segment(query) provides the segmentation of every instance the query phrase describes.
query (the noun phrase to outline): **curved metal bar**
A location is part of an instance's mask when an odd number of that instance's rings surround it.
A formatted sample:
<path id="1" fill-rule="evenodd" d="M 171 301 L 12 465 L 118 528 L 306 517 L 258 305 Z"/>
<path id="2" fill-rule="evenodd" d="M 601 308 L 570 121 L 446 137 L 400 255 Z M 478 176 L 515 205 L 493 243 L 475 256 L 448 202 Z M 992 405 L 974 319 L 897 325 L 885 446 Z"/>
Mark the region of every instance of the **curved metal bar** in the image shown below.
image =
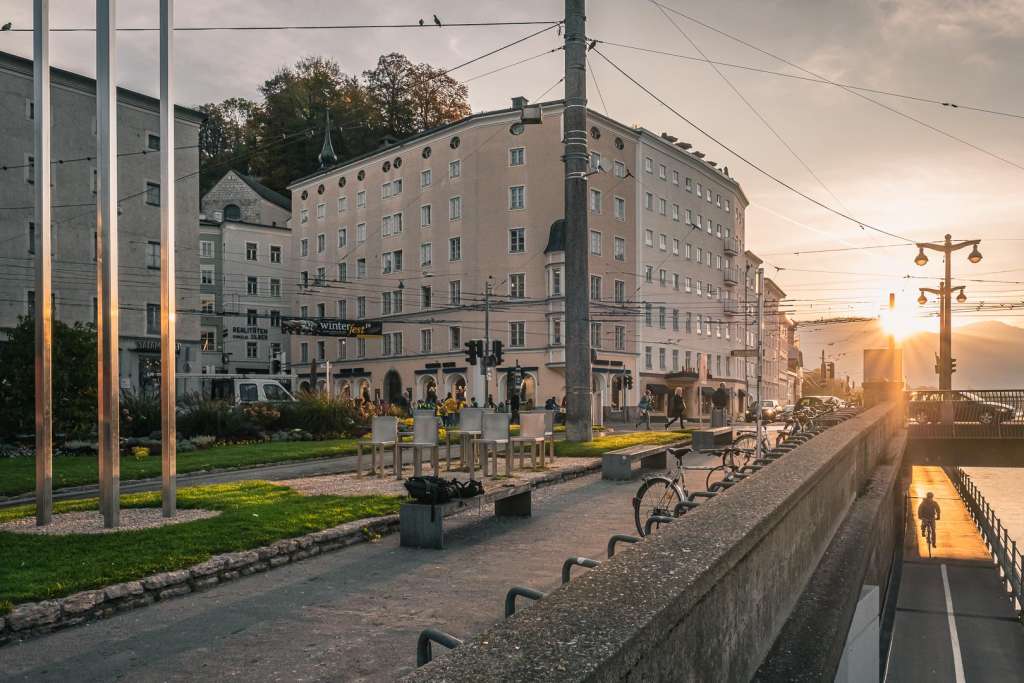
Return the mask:
<path id="1" fill-rule="evenodd" d="M 595 568 L 600 565 L 599 561 L 583 557 L 570 557 L 563 563 L 561 576 L 563 585 L 567 583 L 571 580 L 571 568 L 574 566 L 581 566 L 587 568 Z"/>
<path id="2" fill-rule="evenodd" d="M 675 521 L 675 518 L 661 515 L 652 515 L 647 521 L 645 525 L 645 536 L 650 535 L 652 526 L 656 523 L 660 524 L 665 523 L 671 523 Z"/>
<path id="3" fill-rule="evenodd" d="M 516 611 L 516 597 L 518 596 L 530 599 L 536 601 L 545 597 L 545 593 L 530 588 L 519 586 L 514 586 L 508 591 L 505 601 L 505 617 L 507 618 L 513 615 Z"/>
<path id="4" fill-rule="evenodd" d="M 607 557 L 610 558 L 614 556 L 616 544 L 619 542 L 630 543 L 638 543 L 641 539 L 634 536 L 622 534 L 615 534 L 609 539 L 607 547 Z"/>
<path id="5" fill-rule="evenodd" d="M 417 667 L 422 666 L 432 661 L 432 654 L 431 643 L 435 642 L 449 649 L 454 649 L 462 645 L 463 641 L 445 632 L 433 628 L 429 628 L 422 631 L 419 635 L 417 643 Z"/>

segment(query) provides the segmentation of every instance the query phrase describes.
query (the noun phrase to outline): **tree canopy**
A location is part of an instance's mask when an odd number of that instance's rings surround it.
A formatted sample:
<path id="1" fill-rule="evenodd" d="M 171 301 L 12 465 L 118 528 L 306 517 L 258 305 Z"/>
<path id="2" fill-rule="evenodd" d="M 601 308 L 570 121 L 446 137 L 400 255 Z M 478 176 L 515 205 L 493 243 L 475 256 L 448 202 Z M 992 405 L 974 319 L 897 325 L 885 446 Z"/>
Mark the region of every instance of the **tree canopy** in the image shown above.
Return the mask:
<path id="1" fill-rule="evenodd" d="M 374 149 L 385 136 L 405 137 L 470 115 L 467 87 L 429 64 L 415 64 L 400 53 L 381 54 L 375 67 L 357 76 L 344 73 L 336 61 L 319 56 L 300 59 L 292 66 L 282 67 L 259 88 L 262 103 L 236 97 L 198 107 L 209 116 L 200 129 L 201 193 L 206 191 L 231 168 L 256 176 L 267 186 L 283 192 L 290 181 L 316 171 L 326 113 L 331 112 L 333 146 L 342 161 Z"/>

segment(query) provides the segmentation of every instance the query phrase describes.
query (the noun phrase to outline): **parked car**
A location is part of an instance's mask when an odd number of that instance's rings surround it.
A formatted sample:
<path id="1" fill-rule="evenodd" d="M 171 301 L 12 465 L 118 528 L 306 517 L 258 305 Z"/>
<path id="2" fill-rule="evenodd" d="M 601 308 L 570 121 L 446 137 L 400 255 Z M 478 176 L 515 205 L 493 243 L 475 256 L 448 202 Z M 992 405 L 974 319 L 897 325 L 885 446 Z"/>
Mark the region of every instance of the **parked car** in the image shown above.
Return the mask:
<path id="1" fill-rule="evenodd" d="M 812 395 L 810 396 L 804 396 L 799 399 L 796 405 L 796 409 L 811 408 L 815 410 L 822 410 L 840 408 L 845 406 L 845 402 L 839 397 L 823 395 L 824 396 Z"/>
<path id="2" fill-rule="evenodd" d="M 751 422 L 756 421 L 758 408 L 760 404 L 761 417 L 762 421 L 772 421 L 776 419 L 780 409 L 779 401 L 769 399 L 765 399 L 760 402 L 754 401 L 748 408 L 745 415 L 746 421 Z"/>
<path id="3" fill-rule="evenodd" d="M 1016 412 L 1012 406 L 988 400 L 984 396 L 968 391 L 953 391 L 948 393 L 939 391 L 916 391 L 911 393 L 908 404 L 908 411 L 911 418 L 919 424 L 942 422 L 942 401 L 951 401 L 953 408 L 953 420 L 959 422 L 972 422 L 987 425 L 1013 420 Z"/>
<path id="4" fill-rule="evenodd" d="M 784 406 L 783 406 L 777 416 L 778 419 L 783 420 L 789 419 L 793 415 L 795 408 L 795 404 L 789 404 Z"/>

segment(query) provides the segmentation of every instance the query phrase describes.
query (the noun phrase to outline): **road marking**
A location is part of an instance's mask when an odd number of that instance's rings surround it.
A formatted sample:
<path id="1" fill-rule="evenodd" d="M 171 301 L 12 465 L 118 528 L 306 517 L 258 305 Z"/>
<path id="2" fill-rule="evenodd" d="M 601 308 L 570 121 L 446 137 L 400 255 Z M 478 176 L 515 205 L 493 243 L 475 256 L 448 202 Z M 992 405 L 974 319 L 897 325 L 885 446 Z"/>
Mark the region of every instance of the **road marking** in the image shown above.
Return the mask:
<path id="1" fill-rule="evenodd" d="M 940 566 L 944 589 L 946 609 L 948 620 L 954 664 L 955 676 L 956 683 L 965 683 L 965 678 L 961 650 L 955 620 L 946 564 L 944 563 Z"/>

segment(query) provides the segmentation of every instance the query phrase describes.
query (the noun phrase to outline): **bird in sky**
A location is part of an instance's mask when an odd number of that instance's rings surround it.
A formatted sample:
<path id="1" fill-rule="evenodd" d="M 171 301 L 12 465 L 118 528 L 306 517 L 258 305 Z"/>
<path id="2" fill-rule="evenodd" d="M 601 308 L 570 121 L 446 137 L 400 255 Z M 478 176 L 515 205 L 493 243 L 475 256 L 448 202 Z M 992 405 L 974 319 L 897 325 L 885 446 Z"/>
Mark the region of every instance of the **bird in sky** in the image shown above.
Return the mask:
<path id="1" fill-rule="evenodd" d="M 425 23 L 423 19 L 419 19 L 419 24 L 420 26 L 424 26 L 424 22 Z"/>
<path id="2" fill-rule="evenodd" d="M 439 27 L 443 26 L 441 21 L 435 13 L 433 16 L 434 23 Z"/>
<path id="3" fill-rule="evenodd" d="M 0 26 L 0 31 L 10 31 L 12 27 L 12 22 L 6 22 L 1 28 Z"/>

